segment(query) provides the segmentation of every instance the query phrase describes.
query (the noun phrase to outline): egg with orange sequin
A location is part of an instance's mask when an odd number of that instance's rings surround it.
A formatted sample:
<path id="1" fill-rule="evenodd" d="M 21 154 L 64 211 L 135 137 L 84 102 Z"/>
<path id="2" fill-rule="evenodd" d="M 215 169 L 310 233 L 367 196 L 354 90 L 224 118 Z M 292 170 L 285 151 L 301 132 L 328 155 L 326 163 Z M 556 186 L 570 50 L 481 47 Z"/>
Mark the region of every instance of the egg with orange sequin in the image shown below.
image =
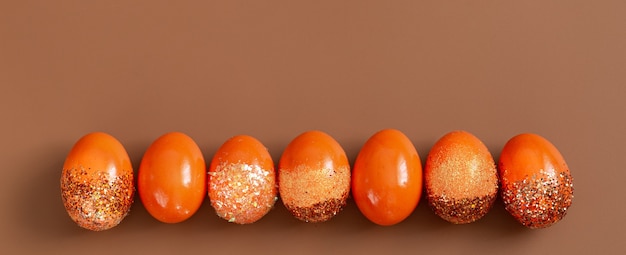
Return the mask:
<path id="1" fill-rule="evenodd" d="M 329 135 L 320 131 L 309 131 L 303 133 L 292 140 L 282 154 L 279 164 L 279 192 L 284 205 L 297 219 L 307 222 L 323 222 L 329 220 L 342 210 L 345 205 L 350 189 L 351 176 L 349 163 L 346 155 L 340 144 Z"/>
<path id="2" fill-rule="evenodd" d="M 89 230 L 98 231 L 106 230 L 116 226 L 123 220 L 128 213 L 133 202 L 134 187 L 132 166 L 128 154 L 120 142 L 109 134 L 98 132 L 85 135 L 77 141 L 69 153 L 64 163 L 60 182 L 62 199 L 65 208 L 71 219 L 76 222 L 79 226 Z"/>
<path id="3" fill-rule="evenodd" d="M 518 135 L 510 139 L 503 148 L 498 164 L 500 178 L 502 199 L 508 212 L 524 226 L 535 229 L 548 227 L 563 219 L 572 203 L 573 195 L 573 180 L 569 168 L 561 154 L 553 144 L 539 135 L 526 133 Z"/>
<path id="4" fill-rule="evenodd" d="M 241 224 L 248 224 L 258 221 L 272 209 L 277 199 L 277 193 L 276 176 L 272 159 L 266 147 L 259 141 L 251 136 L 239 135 L 228 139 L 218 150 L 214 156 L 209 169 L 208 194 L 212 205 L 218 216 L 230 222 Z"/>
<path id="5" fill-rule="evenodd" d="M 464 224 L 473 222 L 483 217 L 491 208 L 497 196 L 498 186 L 498 177 L 494 160 L 487 148 L 478 138 L 466 131 L 453 131 L 440 138 L 431 149 L 426 160 L 424 171 L 427 196 L 429 204 L 435 213 L 443 219 L 454 224 Z"/>

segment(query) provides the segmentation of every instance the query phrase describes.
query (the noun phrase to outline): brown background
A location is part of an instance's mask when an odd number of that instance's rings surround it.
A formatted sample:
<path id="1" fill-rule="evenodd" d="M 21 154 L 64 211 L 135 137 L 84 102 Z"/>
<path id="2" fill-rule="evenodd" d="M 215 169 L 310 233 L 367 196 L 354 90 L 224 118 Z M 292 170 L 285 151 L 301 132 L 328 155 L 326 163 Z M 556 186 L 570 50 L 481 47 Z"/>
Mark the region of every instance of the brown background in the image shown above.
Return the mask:
<path id="1" fill-rule="evenodd" d="M 417 1 L 314 1 L 306 4 L 299 1 L 203 1 L 199 3 L 164 1 L 15 1 L 0 2 L 0 104 L 1 128 L 0 239 L 2 251 L 50 253 L 115 253 L 168 254 L 183 250 L 193 254 L 334 252 L 501 253 L 533 254 L 555 252 L 559 254 L 625 253 L 624 178 L 626 86 L 626 4 L 622 1 Z M 397 128 L 411 138 L 423 160 L 436 139 L 455 129 L 466 129 L 482 139 L 496 159 L 505 142 L 516 133 L 535 132 L 551 140 L 565 156 L 575 180 L 575 199 L 565 220 L 545 230 L 527 230 L 513 220 L 499 201 L 484 219 L 469 225 L 450 225 L 433 214 L 423 199 L 409 219 L 393 227 L 379 227 L 365 220 L 351 200 L 345 210 L 326 224 L 304 224 L 294 219 L 280 202 L 266 217 L 253 225 L 239 226 L 220 220 L 206 201 L 196 215 L 184 223 L 169 225 L 156 222 L 137 201 L 128 217 L 116 228 L 101 233 L 79 229 L 65 213 L 60 196 L 59 181 L 63 160 L 76 140 L 90 131 L 105 131 L 117 137 L 126 147 L 136 169 L 148 144 L 167 131 L 183 131 L 195 139 L 208 161 L 226 139 L 237 134 L 250 134 L 265 143 L 276 161 L 289 141 L 305 130 L 321 129 L 342 143 L 352 163 L 362 144 L 378 129 Z"/>

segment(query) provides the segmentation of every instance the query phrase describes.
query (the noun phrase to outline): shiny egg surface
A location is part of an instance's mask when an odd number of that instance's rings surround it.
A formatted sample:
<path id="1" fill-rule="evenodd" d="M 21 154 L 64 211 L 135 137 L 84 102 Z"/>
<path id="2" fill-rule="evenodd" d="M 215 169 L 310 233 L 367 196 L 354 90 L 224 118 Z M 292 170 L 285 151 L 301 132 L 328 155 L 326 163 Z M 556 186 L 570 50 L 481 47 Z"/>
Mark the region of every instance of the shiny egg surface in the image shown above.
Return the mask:
<path id="1" fill-rule="evenodd" d="M 387 226 L 396 224 L 407 218 L 413 211 L 420 200 L 422 189 L 422 168 L 419 156 L 411 141 L 400 131 L 393 129 L 385 129 L 375 134 L 364 144 L 359 153 L 354 164 L 352 183 L 352 194 L 359 209 L 366 218 L 379 225 Z"/>
<path id="2" fill-rule="evenodd" d="M 198 210 L 206 195 L 206 168 L 203 156 L 197 144 L 188 135 L 178 132 L 172 132 L 163 135 L 155 140 L 148 148 L 144 154 L 138 171 L 138 189 L 141 200 L 147 211 L 156 219 L 165 223 L 176 223 L 181 222 L 189 218 Z"/>

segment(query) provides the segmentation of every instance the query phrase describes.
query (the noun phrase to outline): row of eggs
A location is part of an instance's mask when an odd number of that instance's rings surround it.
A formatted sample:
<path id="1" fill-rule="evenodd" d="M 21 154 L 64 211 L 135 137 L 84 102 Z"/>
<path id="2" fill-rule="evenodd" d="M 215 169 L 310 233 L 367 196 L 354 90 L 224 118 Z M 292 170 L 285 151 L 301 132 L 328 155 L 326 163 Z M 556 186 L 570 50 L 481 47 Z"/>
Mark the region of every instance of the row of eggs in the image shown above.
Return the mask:
<path id="1" fill-rule="evenodd" d="M 212 206 L 221 218 L 239 224 L 253 223 L 268 213 L 280 195 L 283 205 L 297 218 L 306 222 L 325 222 L 340 212 L 351 194 L 357 206 L 366 218 L 379 225 L 388 226 L 401 222 L 413 212 L 425 190 L 429 205 L 438 216 L 451 223 L 462 224 L 474 222 L 484 216 L 491 208 L 499 191 L 507 211 L 520 223 L 530 228 L 544 228 L 556 223 L 565 216 L 573 197 L 572 179 L 569 169 L 559 151 L 547 139 L 535 134 L 520 134 L 510 139 L 503 148 L 497 167 L 491 154 L 480 140 L 467 131 L 453 131 L 440 138 L 430 150 L 423 168 L 418 153 L 409 139 L 400 130 L 386 129 L 376 133 L 364 144 L 351 168 L 344 150 L 332 137 L 322 131 L 307 131 L 289 143 L 281 157 L 276 172 L 270 154 L 261 142 L 251 136 L 241 135 L 230 138 L 218 150 L 209 165 L 208 176 L 204 158 L 198 146 L 189 136 L 178 132 L 167 133 L 153 142 L 144 154 L 135 180 L 128 154 L 120 142 L 108 134 L 99 132 L 87 134 L 76 142 L 65 161 L 61 178 L 62 199 L 69 216 L 81 227 L 96 231 L 109 229 L 119 224 L 128 213 L 132 204 L 136 185 L 139 196 L 146 210 L 157 220 L 167 223 L 181 222 L 192 216 L 199 208 L 207 194 Z"/>

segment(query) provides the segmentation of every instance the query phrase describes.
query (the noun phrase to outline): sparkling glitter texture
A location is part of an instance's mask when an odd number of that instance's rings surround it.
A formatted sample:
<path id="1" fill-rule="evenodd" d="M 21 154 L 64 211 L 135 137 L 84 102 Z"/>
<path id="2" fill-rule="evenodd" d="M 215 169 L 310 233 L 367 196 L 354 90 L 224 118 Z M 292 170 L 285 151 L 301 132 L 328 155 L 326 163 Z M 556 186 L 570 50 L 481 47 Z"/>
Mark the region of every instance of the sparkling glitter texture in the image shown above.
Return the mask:
<path id="1" fill-rule="evenodd" d="M 495 194 L 479 197 L 454 199 L 444 196 L 429 196 L 430 206 L 436 214 L 445 220 L 452 223 L 459 224 L 471 223 L 483 217 L 491 208 L 496 198 L 497 192 L 493 193 Z"/>
<path id="2" fill-rule="evenodd" d="M 326 168 L 322 166 L 312 168 L 302 165 L 295 169 L 282 171 L 279 180 L 281 198 L 289 211 L 297 218 L 306 222 L 321 222 L 326 221 L 334 216 L 344 208 L 350 189 L 350 171 L 349 167 L 341 167 L 334 169 Z"/>
<path id="3" fill-rule="evenodd" d="M 124 171 L 129 173 L 128 174 L 112 176 L 105 172 L 99 171 L 93 171 L 81 167 L 70 169 L 64 169 L 61 180 L 61 187 L 63 203 L 70 217 L 80 226 L 87 229 L 97 231 L 109 229 L 119 224 L 128 213 L 133 202 L 133 198 L 134 188 L 132 171 Z"/>
<path id="4" fill-rule="evenodd" d="M 469 133 L 462 131 L 453 131 L 441 138 L 432 148 L 427 159 L 425 169 L 425 181 L 429 204 L 435 213 L 443 219 L 455 224 L 464 224 L 473 222 L 483 217 L 492 207 L 498 192 L 498 177 L 495 163 L 489 151 L 480 140 Z"/>
<path id="5" fill-rule="evenodd" d="M 209 195 L 212 205 L 220 217 L 232 222 L 240 224 L 245 224 L 252 223 L 258 220 L 268 213 L 277 199 L 277 190 L 274 170 L 263 169 L 259 165 L 236 163 L 222 163 L 212 171 L 209 172 Z"/>
<path id="6" fill-rule="evenodd" d="M 345 205 L 347 197 L 347 193 L 339 199 L 330 199 L 323 202 L 317 203 L 311 206 L 307 207 L 294 207 L 290 209 L 293 213 L 295 217 L 301 220 L 308 222 L 323 222 L 328 220 L 340 212 Z"/>
<path id="7" fill-rule="evenodd" d="M 502 197 L 507 211 L 513 215 L 517 220 L 525 226 L 531 228 L 543 228 L 548 227 L 562 219 L 566 214 L 568 209 L 571 205 L 573 197 L 573 179 L 567 171 L 561 172 L 556 175 L 550 175 L 543 171 L 524 179 L 513 182 L 507 182 L 503 183 L 502 192 Z"/>
<path id="8" fill-rule="evenodd" d="M 489 195 L 497 193 L 498 183 L 497 171 L 493 160 L 491 156 L 487 157 L 480 156 L 470 150 L 462 153 L 465 156 L 447 156 L 435 155 L 436 159 L 432 159 L 428 162 L 429 172 L 427 176 L 426 187 L 430 190 L 429 194 L 440 194 L 444 196 L 451 196 L 455 198 L 469 198 Z M 440 154 L 448 155 L 452 154 L 456 155 L 461 153 L 451 153 L 445 152 Z"/>

